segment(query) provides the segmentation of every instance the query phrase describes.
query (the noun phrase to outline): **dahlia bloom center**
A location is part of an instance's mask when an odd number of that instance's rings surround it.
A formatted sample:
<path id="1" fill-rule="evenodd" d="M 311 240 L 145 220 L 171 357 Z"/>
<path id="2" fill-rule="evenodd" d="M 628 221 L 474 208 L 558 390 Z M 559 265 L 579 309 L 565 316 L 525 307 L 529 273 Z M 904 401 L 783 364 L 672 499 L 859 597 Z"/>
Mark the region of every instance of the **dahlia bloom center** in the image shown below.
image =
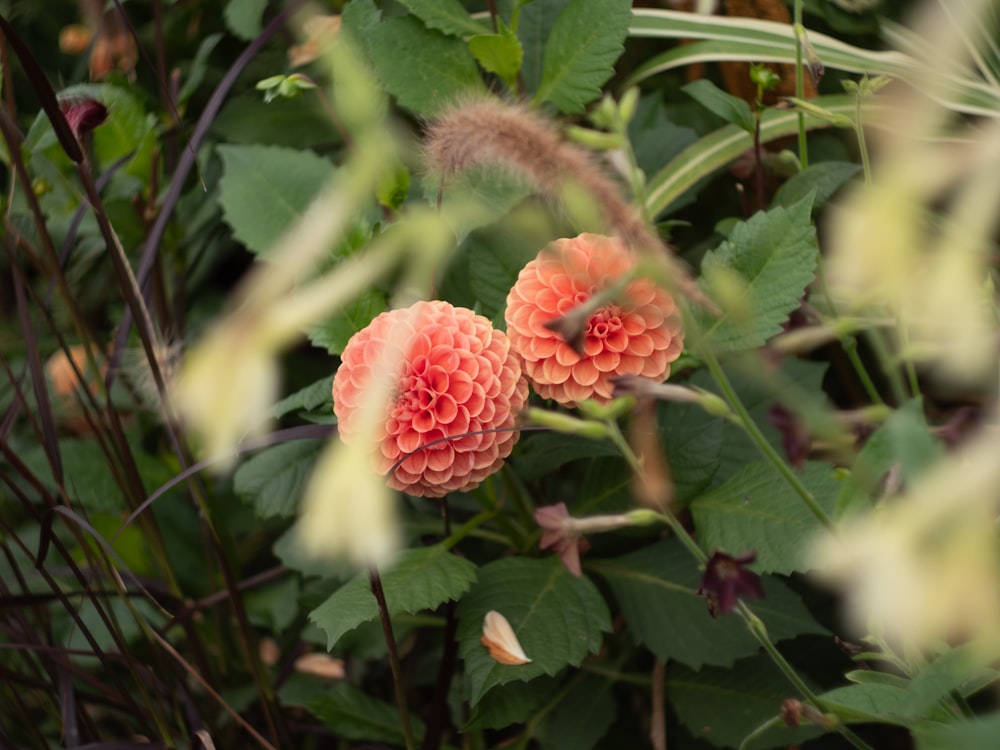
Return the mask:
<path id="1" fill-rule="evenodd" d="M 584 233 L 576 238 L 554 241 L 525 266 L 509 294 L 505 316 L 512 348 L 522 358 L 527 376 L 539 394 L 570 406 L 589 397 L 606 402 L 614 396 L 612 378 L 622 375 L 638 375 L 660 381 L 668 378 L 670 365 L 681 353 L 684 336 L 680 313 L 671 295 L 648 279 L 638 279 L 627 284 L 619 302 L 606 304 L 591 315 L 583 330 L 582 354 L 574 350 L 550 324 L 616 283 L 634 267 L 636 259 L 622 241 L 609 237 Z"/>
<path id="2" fill-rule="evenodd" d="M 443 302 L 420 302 L 410 308 L 381 314 L 347 343 L 332 391 L 342 440 L 352 440 L 360 397 L 372 377 L 372 367 L 379 367 L 388 341 L 402 341 L 397 355 L 402 364 L 378 439 L 377 464 L 392 486 L 414 495 L 441 496 L 450 491 L 472 489 L 503 463 L 518 438 L 515 431 L 482 432 L 499 428 L 511 428 L 528 395 L 518 360 L 510 355 L 509 339 L 503 332 L 494 330 L 487 318 Z"/>

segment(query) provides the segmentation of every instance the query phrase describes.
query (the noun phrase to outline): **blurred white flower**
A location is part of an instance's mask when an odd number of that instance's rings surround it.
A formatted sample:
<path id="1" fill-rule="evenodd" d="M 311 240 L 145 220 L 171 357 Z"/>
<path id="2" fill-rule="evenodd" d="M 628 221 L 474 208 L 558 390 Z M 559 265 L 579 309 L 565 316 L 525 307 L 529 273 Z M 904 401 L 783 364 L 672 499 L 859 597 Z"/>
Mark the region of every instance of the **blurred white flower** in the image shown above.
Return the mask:
<path id="1" fill-rule="evenodd" d="M 836 536 L 824 536 L 814 544 L 814 561 L 818 576 L 842 589 L 849 617 L 857 631 L 888 647 L 908 660 L 957 642 L 996 638 L 1000 627 L 1000 556 L 995 519 L 1000 503 L 1000 431 L 987 427 L 960 451 L 945 458 L 917 481 L 914 487 L 899 497 L 887 499 L 869 515 L 844 523 Z"/>

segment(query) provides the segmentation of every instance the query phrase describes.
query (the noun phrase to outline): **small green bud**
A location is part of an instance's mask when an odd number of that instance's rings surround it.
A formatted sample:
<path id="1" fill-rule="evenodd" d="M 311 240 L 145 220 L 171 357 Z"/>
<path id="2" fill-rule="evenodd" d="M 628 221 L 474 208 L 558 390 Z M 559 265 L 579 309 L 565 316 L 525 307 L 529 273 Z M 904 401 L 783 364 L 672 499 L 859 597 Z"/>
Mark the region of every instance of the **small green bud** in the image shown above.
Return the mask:
<path id="1" fill-rule="evenodd" d="M 650 509 L 636 509 L 626 514 L 632 525 L 637 526 L 647 526 L 657 524 L 662 522 L 662 516 L 657 512 Z"/>
<path id="2" fill-rule="evenodd" d="M 624 143 L 622 136 L 618 133 L 612 132 L 603 132 L 577 126 L 570 126 L 567 130 L 567 136 L 573 141 L 592 149 L 601 150 L 612 150 L 623 147 Z"/>
<path id="3" fill-rule="evenodd" d="M 767 91 L 776 87 L 780 82 L 780 77 L 770 68 L 763 64 L 759 63 L 750 66 L 750 77 L 752 82 L 763 91 Z"/>
<path id="4" fill-rule="evenodd" d="M 528 421 L 534 424 L 548 428 L 556 432 L 595 439 L 603 439 L 609 437 L 608 427 L 599 422 L 581 420 L 565 413 L 551 411 L 530 406 L 525 412 Z"/>
<path id="5" fill-rule="evenodd" d="M 640 91 L 638 87 L 633 86 L 626 91 L 622 96 L 618 108 L 622 124 L 627 124 L 634 116 L 637 109 L 640 97 Z"/>
<path id="6" fill-rule="evenodd" d="M 727 403 L 719 396 L 710 392 L 698 389 L 699 393 L 697 402 L 705 411 L 714 416 L 728 418 L 732 416 L 731 410 Z"/>
<path id="7" fill-rule="evenodd" d="M 635 398 L 631 396 L 624 396 L 615 399 L 605 404 L 600 403 L 592 399 L 583 400 L 577 406 L 580 412 L 591 419 L 607 422 L 614 421 L 631 410 L 635 403 Z"/>
<path id="8" fill-rule="evenodd" d="M 598 106 L 592 110 L 589 116 L 590 121 L 596 126 L 608 130 L 614 130 L 617 116 L 617 106 L 613 98 L 609 95 L 605 95 Z"/>

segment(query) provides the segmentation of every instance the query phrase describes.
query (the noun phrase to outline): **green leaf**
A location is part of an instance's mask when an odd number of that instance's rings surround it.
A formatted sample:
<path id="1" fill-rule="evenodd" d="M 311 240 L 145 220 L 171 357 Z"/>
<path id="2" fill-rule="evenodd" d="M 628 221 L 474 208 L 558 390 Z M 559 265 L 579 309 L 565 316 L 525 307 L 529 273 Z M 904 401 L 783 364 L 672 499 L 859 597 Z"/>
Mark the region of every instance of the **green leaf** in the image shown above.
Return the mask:
<path id="1" fill-rule="evenodd" d="M 568 572 L 556 556 L 544 559 L 508 558 L 489 563 L 479 570 L 479 582 L 461 601 L 458 608 L 459 625 L 457 635 L 461 655 L 465 663 L 469 690 L 468 698 L 473 707 L 492 687 L 516 680 L 526 682 L 543 674 L 554 675 L 568 665 L 577 667 L 589 653 L 596 652 L 601 644 L 603 633 L 612 629 L 607 606 L 593 583 L 585 577 L 577 578 Z M 492 659 L 480 641 L 484 616 L 493 609 L 507 618 L 531 663 L 517 666 L 501 665 Z"/>
<path id="2" fill-rule="evenodd" d="M 324 441 L 315 439 L 306 439 L 275 445 L 261 451 L 240 466 L 234 474 L 234 491 L 245 501 L 252 504 L 257 515 L 262 518 L 293 516 L 297 509 L 299 499 Z"/>
<path id="3" fill-rule="evenodd" d="M 456 0 L 400 0 L 401 4 L 407 8 L 429 28 L 437 30 L 451 36 L 464 37 L 486 33 L 489 29 L 479 22 L 471 18 L 467 10 Z"/>
<path id="4" fill-rule="evenodd" d="M 655 216 L 666 210 L 676 210 L 680 205 L 679 201 L 702 181 L 725 167 L 754 145 L 751 135 L 736 126 L 728 125 L 699 139 L 676 156 L 648 180 L 646 190 L 646 211 Z M 798 131 L 798 111 L 769 108 L 762 113 L 761 142 L 765 143 L 784 136 L 792 135 Z M 812 101 L 835 113 L 853 116 L 856 104 L 848 95 L 820 96 Z M 805 124 L 807 129 L 832 127 L 830 122 L 806 113 Z M 866 109 L 863 114 L 866 121 L 877 119 L 878 109 L 874 106 Z"/>
<path id="5" fill-rule="evenodd" d="M 466 243 L 469 275 L 466 281 L 478 300 L 480 313 L 491 319 L 505 310 L 507 297 L 522 268 L 538 254 L 538 248 L 507 231 L 502 230 L 496 231 L 476 232 L 469 237 Z"/>
<path id="6" fill-rule="evenodd" d="M 100 444 L 92 439 L 63 438 L 58 442 L 68 499 L 91 513 L 120 513 L 126 508 L 125 497 L 119 482 Z M 134 429 L 126 432 L 126 440 L 133 448 L 133 457 L 147 493 L 173 478 L 173 472 L 158 459 L 141 449 L 142 439 Z M 32 472 L 49 488 L 55 488 L 55 483 L 45 451 L 40 444 L 34 444 L 31 448 L 19 452 L 19 457 Z"/>
<path id="7" fill-rule="evenodd" d="M 319 693 L 313 691 L 314 696 L 301 704 L 337 735 L 346 740 L 365 741 L 403 746 L 405 741 L 400 722 L 399 710 L 395 705 L 378 700 L 356 687 L 345 682 L 337 682 L 329 689 Z M 411 715 L 410 722 L 416 740 L 420 740 L 426 730 L 423 721 L 417 716 Z"/>
<path id="8" fill-rule="evenodd" d="M 794 690 L 767 655 L 761 654 L 741 661 L 731 668 L 707 667 L 695 672 L 679 664 L 668 665 L 666 683 L 667 697 L 679 719 L 695 737 L 703 739 L 718 747 L 730 748 L 739 746 L 742 740 L 760 725 L 776 714 L 782 703 Z M 753 743 L 754 748 L 781 747 L 800 743 L 820 733 L 816 727 L 804 727 L 797 730 L 785 727 L 768 733 Z"/>
<path id="9" fill-rule="evenodd" d="M 346 35 L 369 59 L 371 54 L 370 40 L 379 27 L 382 17 L 382 13 L 372 0 L 353 0 L 345 5 L 341 14 L 341 23 L 340 32 Z"/>
<path id="10" fill-rule="evenodd" d="M 843 686 L 827 692 L 819 696 L 825 705 L 847 723 L 893 723 L 907 726 L 908 720 L 902 716 L 901 709 L 905 695 L 905 689 L 887 684 L 869 683 Z"/>
<path id="11" fill-rule="evenodd" d="M 842 185 L 861 171 L 861 166 L 850 162 L 829 161 L 810 165 L 804 170 L 793 176 L 780 187 L 773 198 L 772 206 L 780 206 L 789 207 L 806 197 L 811 192 L 815 190 L 814 211 L 822 207 Z"/>
<path id="12" fill-rule="evenodd" d="M 292 99 L 282 98 L 266 104 L 257 93 L 250 95 L 236 96 L 229 100 L 213 123 L 211 129 L 212 134 L 234 144 L 255 144 L 294 147 L 299 149 L 339 142 L 340 137 L 315 97 L 303 96 Z"/>
<path id="13" fill-rule="evenodd" d="M 524 56 L 522 75 L 527 91 L 536 92 L 541 83 L 545 61 L 546 46 L 553 27 L 558 17 L 571 0 L 535 0 L 522 7 L 516 32 L 522 45 Z"/>
<path id="14" fill-rule="evenodd" d="M 748 62 L 768 61 L 796 64 L 796 41 L 794 27 L 790 24 L 757 19 L 754 24 L 736 23 L 724 17 L 636 7 L 630 23 L 630 36 L 647 38 L 699 40 L 650 59 L 636 69 L 624 85 L 628 86 L 665 70 L 711 60 L 740 60 Z M 889 74 L 920 86 L 926 79 L 926 59 L 905 54 L 895 50 L 879 51 L 852 46 L 839 39 L 810 30 L 807 38 L 827 68 L 866 74 Z M 941 92 L 941 103 L 956 111 L 992 116 L 1000 106 L 1000 89 L 972 76 L 949 78 L 949 90 Z M 891 37 L 902 46 L 899 25 L 888 24 L 882 31 L 892 32 Z"/>
<path id="15" fill-rule="evenodd" d="M 592 460 L 599 456 L 619 456 L 619 450 L 609 441 L 598 441 L 577 436 L 560 434 L 552 432 L 533 432 L 525 435 L 517 445 L 512 462 L 520 478 L 529 482 L 539 479 L 571 461 L 582 459 Z"/>
<path id="16" fill-rule="evenodd" d="M 693 403 L 658 403 L 657 414 L 660 440 L 664 455 L 669 459 L 674 487 L 674 501 L 683 507 L 709 486 L 719 470 L 722 455 L 724 422 Z"/>
<path id="17" fill-rule="evenodd" d="M 744 100 L 719 89 L 716 85 L 707 79 L 700 79 L 682 87 L 682 90 L 697 101 L 703 106 L 727 122 L 732 124 L 751 134 L 755 131 L 755 123 L 753 114 L 748 103 Z"/>
<path id="18" fill-rule="evenodd" d="M 720 319 L 699 310 L 706 343 L 718 353 L 756 348 L 781 331 L 781 325 L 799 305 L 806 286 L 813 280 L 818 250 L 815 231 L 810 219 L 812 195 L 789 208 L 777 207 L 765 213 L 760 212 L 735 227 L 730 237 L 717 250 L 707 253 L 702 263 L 703 290 L 728 308 Z M 734 277 L 742 289 L 730 290 L 728 283 L 723 287 L 720 280 Z"/>
<path id="19" fill-rule="evenodd" d="M 595 676 L 590 676 L 576 684 L 572 688 L 546 717 L 538 728 L 537 739 L 546 750 L 591 750 L 609 730 L 616 717 L 616 705 L 612 691 L 613 684 L 610 680 Z"/>
<path id="20" fill-rule="evenodd" d="M 837 499 L 836 516 L 840 517 L 869 509 L 878 498 L 881 484 L 887 472 L 898 462 L 901 472 L 901 479 L 908 484 L 915 480 L 922 470 L 932 465 L 941 453 L 940 443 L 929 431 L 923 412 L 921 399 L 913 399 L 896 410 L 867 441 L 864 447 L 856 457 L 849 476 L 843 485 Z"/>
<path id="21" fill-rule="evenodd" d="M 333 174 L 333 165 L 314 153 L 273 146 L 243 145 L 222 145 L 217 148 L 223 162 L 224 174 L 220 181 L 220 202 L 225 220 L 232 229 L 235 237 L 254 253 L 266 253 L 287 228 L 299 219 L 321 188 Z"/>
<path id="22" fill-rule="evenodd" d="M 600 96 L 602 85 L 613 75 L 615 62 L 622 53 L 631 15 L 630 4 L 627 0 L 573 0 L 560 13 L 553 26 L 546 45 L 542 79 L 534 98 L 535 104 L 550 101 L 566 114 L 582 112 L 586 104 Z"/>
<path id="23" fill-rule="evenodd" d="M 315 346 L 323 348 L 332 354 L 342 353 L 350 338 L 356 333 L 364 328 L 378 315 L 388 309 L 386 294 L 376 290 L 368 290 L 346 305 L 324 322 L 312 326 L 306 332 L 311 343 Z"/>
<path id="24" fill-rule="evenodd" d="M 664 661 L 678 661 L 696 670 L 706 664 L 728 666 L 738 659 L 756 653 L 760 645 L 749 633 L 744 622 L 736 616 L 712 618 L 703 597 L 697 594 L 701 575 L 696 564 L 680 543 L 672 538 L 616 559 L 589 563 L 587 569 L 601 575 L 612 589 L 633 637 Z M 818 634 L 827 632 L 812 617 L 796 595 L 777 579 L 764 578 L 765 599 L 752 602 L 752 607 L 765 623 L 772 640 L 777 641 L 807 633 Z"/>
<path id="25" fill-rule="evenodd" d="M 332 386 L 333 374 L 321 379 L 274 404 L 271 408 L 269 415 L 270 419 L 278 419 L 292 412 L 301 410 L 308 411 L 314 411 L 323 406 L 327 411 L 332 410 Z"/>
<path id="26" fill-rule="evenodd" d="M 523 51 L 520 41 L 500 19 L 499 34 L 483 34 L 472 37 L 469 41 L 470 49 L 483 69 L 496 74 L 504 81 L 511 90 L 516 90 L 517 76 L 521 68 L 523 60 Z"/>
<path id="27" fill-rule="evenodd" d="M 994 747 L 1000 732 L 1000 713 L 993 713 L 988 715 L 967 719 L 955 724 L 920 723 L 913 727 L 913 733 L 916 740 L 916 750 L 981 750 Z"/>
<path id="28" fill-rule="evenodd" d="M 917 716 L 925 713 L 942 699 L 949 700 L 949 693 L 957 691 L 964 696 L 969 696 L 987 685 L 1000 679 L 1000 671 L 984 664 L 982 649 L 978 643 L 952 649 L 937 657 L 909 681 L 901 709 L 905 716 Z"/>
<path id="29" fill-rule="evenodd" d="M 514 724 L 523 722 L 539 708 L 548 703 L 559 688 L 560 679 L 542 676 L 527 683 L 510 683 L 493 687 L 472 710 L 472 717 L 462 730 L 501 728 Z"/>
<path id="30" fill-rule="evenodd" d="M 405 550 L 388 569 L 380 571 L 382 583 L 390 615 L 409 614 L 426 609 L 432 609 L 446 601 L 458 599 L 476 581 L 476 565 L 453 554 L 441 545 Z M 378 609 L 371 591 L 368 572 L 358 574 L 309 614 L 309 619 L 326 632 L 328 649 L 332 648 L 341 636 L 361 624 L 378 617 Z"/>
<path id="31" fill-rule="evenodd" d="M 234 35 L 245 41 L 252 41 L 260 34 L 262 27 L 262 19 L 263 13 L 269 0 L 229 0 L 226 5 L 223 14 L 226 26 Z"/>
<path id="32" fill-rule="evenodd" d="M 298 576 L 290 576 L 266 586 L 254 589 L 245 594 L 244 601 L 251 624 L 265 628 L 275 634 L 280 634 L 298 618 L 298 603 L 300 588 Z"/>
<path id="33" fill-rule="evenodd" d="M 774 404 L 787 398 L 793 393 L 803 393 L 821 397 L 823 380 L 827 367 L 827 363 L 790 359 L 783 360 L 778 370 L 761 371 L 759 358 L 751 353 L 745 360 L 731 357 L 727 363 L 727 374 L 739 398 L 770 445 L 781 453 L 782 449 L 782 436 L 767 418 Z M 722 424 L 722 443 L 718 469 L 712 481 L 713 486 L 720 484 L 750 463 L 761 458 L 760 450 L 741 427 L 727 421 Z M 716 383 L 707 371 L 703 370 L 691 377 L 690 384 L 718 394 Z"/>
<path id="34" fill-rule="evenodd" d="M 427 28 L 414 17 L 390 17 L 377 27 L 370 38 L 371 55 L 379 76 L 389 93 L 395 96 L 400 105 L 423 117 L 430 117 L 461 96 L 485 92 L 476 61 L 466 44 L 460 40 Z"/>
<path id="35" fill-rule="evenodd" d="M 690 504 L 700 546 L 709 553 L 717 548 L 736 555 L 753 549 L 757 555 L 753 568 L 758 571 L 784 573 L 801 572 L 808 569 L 808 547 L 814 537 L 824 528 L 792 488 L 770 463 L 760 461 L 747 466 L 721 485 L 698 498 Z M 799 478 L 812 493 L 821 507 L 829 512 L 840 487 L 828 464 L 808 463 L 799 474 Z"/>

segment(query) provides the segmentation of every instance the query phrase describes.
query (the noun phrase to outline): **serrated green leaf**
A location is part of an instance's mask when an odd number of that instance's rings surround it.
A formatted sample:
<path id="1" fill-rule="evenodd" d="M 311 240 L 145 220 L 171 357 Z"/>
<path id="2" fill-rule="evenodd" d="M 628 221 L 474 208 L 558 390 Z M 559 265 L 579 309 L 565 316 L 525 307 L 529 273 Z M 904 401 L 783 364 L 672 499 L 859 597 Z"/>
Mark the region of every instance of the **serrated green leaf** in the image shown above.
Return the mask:
<path id="1" fill-rule="evenodd" d="M 913 399 L 896 410 L 867 441 L 852 465 L 850 475 L 844 483 L 837 499 L 836 514 L 837 518 L 871 508 L 879 493 L 880 484 L 891 467 L 898 463 L 903 481 L 908 484 L 912 483 L 923 470 L 932 465 L 941 453 L 940 442 L 930 434 L 924 415 L 921 399 Z"/>
<path id="2" fill-rule="evenodd" d="M 706 254 L 702 264 L 703 288 L 710 298 L 718 298 L 731 309 L 719 319 L 703 311 L 698 312 L 707 345 L 719 353 L 756 348 L 781 331 L 781 326 L 792 311 L 798 307 L 806 287 L 814 278 L 818 250 L 815 231 L 810 218 L 812 196 L 788 208 L 778 207 L 764 213 L 759 212 L 748 220 L 737 225 L 730 238 L 717 249 Z M 720 272 L 736 275 L 743 287 L 738 301 L 726 298 L 713 288 L 711 281 Z"/>
<path id="3" fill-rule="evenodd" d="M 392 704 L 381 701 L 367 694 L 358 688 L 345 682 L 337 682 L 329 689 L 317 694 L 301 704 L 338 736 L 347 740 L 377 742 L 403 746 L 405 742 L 398 708 Z M 410 721 L 415 740 L 419 741 L 426 730 L 423 722 L 419 717 L 411 715 Z"/>
<path id="4" fill-rule="evenodd" d="M 571 0 L 546 0 L 542 2 L 536 0 L 523 6 L 520 12 L 519 21 L 516 31 L 522 46 L 524 56 L 522 70 L 522 77 L 528 92 L 536 92 L 541 82 L 545 60 L 546 45 L 557 18 Z"/>
<path id="5" fill-rule="evenodd" d="M 463 95 L 485 92 L 476 61 L 465 42 L 426 28 L 416 17 L 390 17 L 376 28 L 370 38 L 370 51 L 379 76 L 389 93 L 395 96 L 400 105 L 423 117 L 430 117 Z"/>
<path id="6" fill-rule="evenodd" d="M 666 683 L 667 697 L 679 719 L 695 737 L 704 739 L 718 747 L 735 748 L 754 730 L 777 713 L 783 701 L 794 693 L 791 685 L 764 653 L 738 662 L 732 668 L 706 667 L 696 672 L 679 664 L 668 665 Z M 817 727 L 804 727 L 799 729 L 783 728 L 772 731 L 755 740 L 751 747 L 758 749 L 798 744 L 822 732 Z"/>
<path id="7" fill-rule="evenodd" d="M 486 33 L 490 30 L 486 26 L 471 18 L 467 10 L 456 0 L 400 0 L 401 4 L 407 8 L 429 28 L 440 31 L 447 35 L 462 37 Z"/>
<path id="8" fill-rule="evenodd" d="M 560 13 L 553 26 L 546 44 L 542 78 L 534 99 L 535 103 L 552 102 L 563 112 L 569 114 L 582 112 L 586 104 L 600 96 L 602 85 L 612 76 L 614 63 L 622 53 L 631 15 L 630 2 L 626 0 L 572 0 Z"/>
<path id="9" fill-rule="evenodd" d="M 808 570 L 808 546 L 823 527 L 794 490 L 770 463 L 760 461 L 746 466 L 723 484 L 696 499 L 689 507 L 693 516 L 700 546 L 710 554 L 716 548 L 736 555 L 753 549 L 757 555 L 753 568 L 758 571 L 788 574 Z M 798 476 L 812 493 L 819 505 L 829 513 L 839 490 L 839 484 L 828 464 L 807 463 Z"/>
<path id="10" fill-rule="evenodd" d="M 720 89 L 708 79 L 700 79 L 682 87 L 683 91 L 709 110 L 727 122 L 736 126 L 749 133 L 753 133 L 755 129 L 755 124 L 752 112 L 748 103 L 741 98 L 732 95 Z"/>
<path id="11" fill-rule="evenodd" d="M 261 451 L 240 466 L 234 474 L 234 491 L 245 501 L 252 504 L 257 515 L 262 518 L 289 517 L 295 514 L 303 490 L 324 441 L 313 439 L 306 439 L 275 445 Z"/>
<path id="12" fill-rule="evenodd" d="M 382 583 L 390 615 L 409 614 L 422 610 L 434 608 L 446 601 L 458 599 L 476 580 L 476 566 L 468 560 L 458 557 L 440 545 L 403 551 L 389 569 L 380 571 Z M 368 573 L 363 572 L 356 575 L 322 604 L 309 614 L 309 619 L 326 632 L 328 649 L 332 648 L 343 634 L 363 623 L 378 617 L 378 609 L 371 591 Z"/>
<path id="13" fill-rule="evenodd" d="M 266 253 L 286 229 L 299 219 L 310 203 L 334 172 L 332 164 L 314 153 L 273 146 L 243 145 L 225 145 L 217 147 L 223 162 L 224 174 L 220 181 L 220 202 L 226 222 L 232 228 L 234 236 L 254 253 Z"/>
<path id="14" fill-rule="evenodd" d="M 674 502 L 684 506 L 709 486 L 719 470 L 722 454 L 724 421 L 711 415 L 699 406 L 683 403 L 660 403 L 657 409 L 657 419 L 662 450 L 670 463 L 674 488 Z"/>
<path id="15" fill-rule="evenodd" d="M 615 595 L 633 637 L 664 661 L 678 661 L 696 670 L 706 664 L 728 666 L 738 659 L 755 653 L 760 645 L 749 633 L 744 622 L 738 617 L 711 618 L 703 596 L 696 594 L 701 575 L 695 562 L 679 542 L 670 539 L 618 558 L 590 563 L 587 569 L 601 575 L 608 583 Z M 818 634 L 826 632 L 812 617 L 799 598 L 778 580 L 767 578 L 762 580 L 766 597 L 752 602 L 753 609 L 765 623 L 770 637 L 775 641 L 809 633 Z"/>
<path id="16" fill-rule="evenodd" d="M 748 355 L 748 366 L 737 366 L 740 362 L 732 360 L 727 374 L 739 398 L 770 445 L 782 452 L 782 436 L 767 417 L 774 404 L 794 391 L 810 394 L 821 394 L 823 378 L 827 369 L 827 363 L 792 359 L 783 360 L 778 371 L 770 370 L 762 375 L 759 366 L 759 359 L 754 355 Z M 742 428 L 726 421 L 722 426 L 722 444 L 718 470 L 712 481 L 712 485 L 719 485 L 745 466 L 761 457 L 760 450 Z M 690 379 L 689 384 L 717 393 L 717 387 L 709 373 L 701 370 Z"/>
<path id="17" fill-rule="evenodd" d="M 610 680 L 592 675 L 573 685 L 571 689 L 545 718 L 538 729 L 537 738 L 546 750 L 589 750 L 597 745 L 610 728 L 616 717 L 616 706 L 612 690 L 613 685 Z"/>
<path id="18" fill-rule="evenodd" d="M 595 585 L 585 577 L 577 578 L 568 572 L 556 556 L 544 559 L 508 558 L 490 563 L 480 569 L 478 582 L 460 603 L 458 609 L 459 625 L 457 633 L 460 653 L 465 663 L 469 688 L 468 697 L 473 707 L 492 687 L 516 680 L 526 682 L 543 674 L 554 675 L 567 666 L 578 666 L 587 655 L 600 647 L 603 633 L 611 630 L 610 613 Z M 495 609 L 508 620 L 531 663 L 517 666 L 501 665 L 492 659 L 480 641 L 484 616 Z"/>
<path id="19" fill-rule="evenodd" d="M 517 75 L 521 69 L 523 58 L 523 50 L 519 40 L 500 19 L 500 33 L 494 34 L 483 34 L 472 37 L 469 41 L 470 49 L 483 69 L 496 74 L 504 81 L 511 90 L 516 89 Z"/>
<path id="20" fill-rule="evenodd" d="M 223 14 L 226 26 L 234 35 L 245 41 L 252 41 L 260 34 L 262 27 L 262 19 L 263 13 L 269 0 L 229 0 L 226 5 Z"/>
<path id="21" fill-rule="evenodd" d="M 467 281 L 478 301 L 481 314 L 491 318 L 505 310 L 507 297 L 521 270 L 528 262 L 536 257 L 538 248 L 503 230 L 477 233 L 470 236 L 466 244 L 469 267 L 469 277 Z"/>
<path id="22" fill-rule="evenodd" d="M 386 294 L 376 290 L 368 290 L 325 321 L 309 328 L 306 332 L 311 343 L 315 346 L 323 348 L 333 354 L 341 354 L 353 335 L 367 326 L 378 315 L 388 309 Z"/>
<path id="23" fill-rule="evenodd" d="M 270 419 L 279 419 L 289 413 L 300 410 L 311 411 L 328 406 L 332 409 L 332 386 L 333 374 L 321 379 L 274 404 L 269 413 Z"/>
<path id="24" fill-rule="evenodd" d="M 861 171 L 861 166 L 850 162 L 829 161 L 813 164 L 789 179 L 778 189 L 772 201 L 772 206 L 791 206 L 804 198 L 811 192 L 815 191 L 814 212 L 822 207 L 841 186 Z"/>

